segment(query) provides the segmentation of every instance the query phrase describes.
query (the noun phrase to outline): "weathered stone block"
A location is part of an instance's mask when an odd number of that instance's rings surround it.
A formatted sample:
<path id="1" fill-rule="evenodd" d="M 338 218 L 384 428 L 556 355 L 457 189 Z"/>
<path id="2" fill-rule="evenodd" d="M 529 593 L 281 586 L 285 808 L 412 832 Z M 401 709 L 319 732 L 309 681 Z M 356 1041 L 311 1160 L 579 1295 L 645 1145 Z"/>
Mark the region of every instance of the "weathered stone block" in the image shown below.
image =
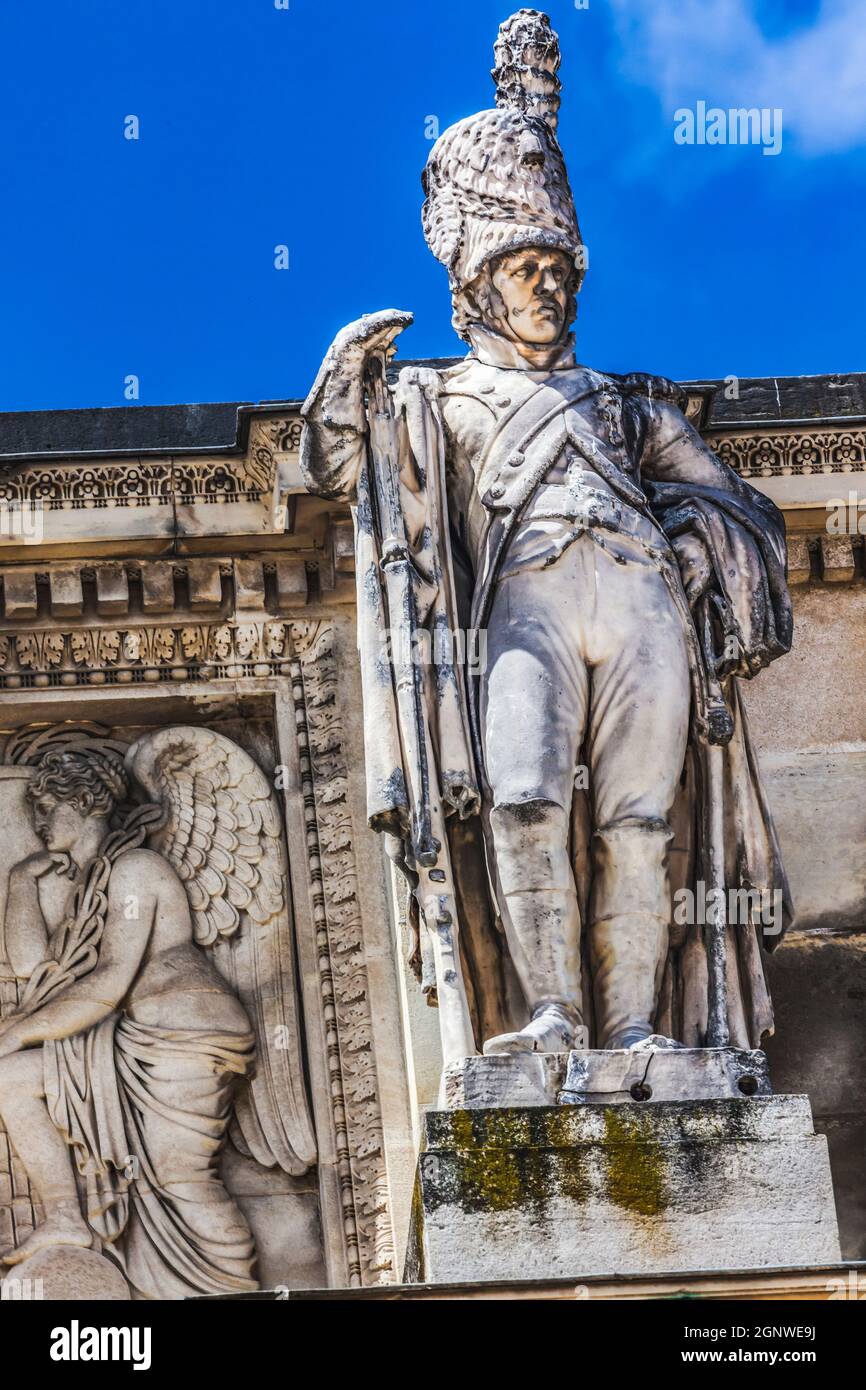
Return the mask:
<path id="1" fill-rule="evenodd" d="M 549 1106 L 557 1103 L 558 1094 L 564 1082 L 569 1053 L 536 1053 L 532 1052 L 469 1057 L 448 1066 L 444 1073 L 443 1099 L 448 1108 L 472 1110 L 504 1107 Z"/>
<path id="2" fill-rule="evenodd" d="M 731 1048 L 607 1050 L 577 1048 L 568 1053 L 516 1053 L 469 1057 L 448 1066 L 444 1073 L 443 1099 L 445 1107 L 466 1110 L 562 1104 L 651 1102 L 734 1098 L 772 1093 L 766 1058 L 762 1051 Z"/>
<path id="3" fill-rule="evenodd" d="M 807 583 L 811 575 L 811 562 L 807 538 L 802 536 L 792 535 L 787 538 L 788 572 L 788 578 L 789 586 Z"/>
<path id="4" fill-rule="evenodd" d="M 855 566 L 851 536 L 822 536 L 820 540 L 820 548 L 823 579 L 828 582 L 848 582 L 854 578 Z"/>
<path id="5" fill-rule="evenodd" d="M 31 570 L 5 569 L 4 574 L 5 616 L 9 619 L 26 619 L 36 617 L 38 610 L 38 603 L 35 572 Z"/>
<path id="6" fill-rule="evenodd" d="M 218 561 L 204 560 L 190 560 L 187 565 L 190 608 L 194 611 L 215 611 L 220 607 L 222 596 L 220 565 Z"/>
<path id="7" fill-rule="evenodd" d="M 51 611 L 54 617 L 67 617 L 80 616 L 83 611 L 83 593 L 80 566 L 59 566 L 51 569 L 49 574 Z"/>
<path id="8" fill-rule="evenodd" d="M 428 1112 L 425 1118 L 424 1145 L 418 1164 L 414 1228 L 405 1275 L 408 1281 L 446 1282 L 763 1268 L 833 1263 L 840 1258 L 826 1141 L 814 1133 L 808 1099 L 799 1095 L 741 1099 Z"/>
<path id="9" fill-rule="evenodd" d="M 121 564 L 96 565 L 95 572 L 97 599 L 97 610 L 100 615 L 109 616 L 125 614 L 129 608 L 129 593 L 128 580 L 125 567 Z"/>
<path id="10" fill-rule="evenodd" d="M 761 1051 L 722 1047 L 718 1048 L 697 1048 L 573 1051 L 569 1054 L 566 1076 L 558 1100 L 564 1104 L 690 1101 L 736 1098 L 740 1096 L 770 1095 L 772 1091 L 765 1054 Z"/>
<path id="11" fill-rule="evenodd" d="M 275 568 L 278 606 L 281 610 L 302 607 L 306 604 L 308 595 L 308 584 L 306 568 L 303 558 L 297 557 L 281 557 L 276 561 Z"/>
<path id="12" fill-rule="evenodd" d="M 142 564 L 141 571 L 143 611 L 148 614 L 165 613 L 170 612 L 174 609 L 175 601 L 174 578 L 174 568 L 168 561 L 155 561 Z"/>
<path id="13" fill-rule="evenodd" d="M 264 577 L 261 557 L 247 558 L 235 558 L 234 565 L 235 592 L 237 608 L 245 610 L 261 610 L 264 606 L 265 598 Z"/>

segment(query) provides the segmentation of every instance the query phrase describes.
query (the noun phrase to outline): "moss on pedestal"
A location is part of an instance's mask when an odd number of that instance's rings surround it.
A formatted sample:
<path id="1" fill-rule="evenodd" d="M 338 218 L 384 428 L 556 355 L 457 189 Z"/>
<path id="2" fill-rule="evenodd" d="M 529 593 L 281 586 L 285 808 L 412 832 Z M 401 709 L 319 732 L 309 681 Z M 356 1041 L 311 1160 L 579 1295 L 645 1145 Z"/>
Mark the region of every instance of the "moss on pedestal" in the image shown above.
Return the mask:
<path id="1" fill-rule="evenodd" d="M 605 1109 L 605 1154 L 607 1174 L 607 1195 L 617 1206 L 644 1216 L 656 1216 L 665 1206 L 665 1174 L 667 1165 L 661 1145 L 650 1141 L 636 1141 L 628 1127 L 622 1106 L 610 1106 Z"/>

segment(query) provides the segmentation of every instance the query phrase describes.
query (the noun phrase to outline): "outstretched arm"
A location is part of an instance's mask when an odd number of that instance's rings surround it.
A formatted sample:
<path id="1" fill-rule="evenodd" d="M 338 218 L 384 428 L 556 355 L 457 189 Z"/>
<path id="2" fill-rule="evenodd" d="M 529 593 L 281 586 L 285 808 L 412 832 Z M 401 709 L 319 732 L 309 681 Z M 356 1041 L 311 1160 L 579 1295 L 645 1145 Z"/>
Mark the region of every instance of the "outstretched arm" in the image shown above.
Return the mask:
<path id="1" fill-rule="evenodd" d="M 49 1039 L 72 1037 L 89 1029 L 113 1012 L 125 997 L 140 968 L 155 916 L 156 899 L 130 855 L 114 864 L 109 882 L 105 924 L 96 966 L 84 977 L 72 983 L 30 1016 L 11 1018 L 0 1032 L 0 1056 L 42 1043 Z M 129 904 L 135 904 L 134 916 L 128 912 Z"/>

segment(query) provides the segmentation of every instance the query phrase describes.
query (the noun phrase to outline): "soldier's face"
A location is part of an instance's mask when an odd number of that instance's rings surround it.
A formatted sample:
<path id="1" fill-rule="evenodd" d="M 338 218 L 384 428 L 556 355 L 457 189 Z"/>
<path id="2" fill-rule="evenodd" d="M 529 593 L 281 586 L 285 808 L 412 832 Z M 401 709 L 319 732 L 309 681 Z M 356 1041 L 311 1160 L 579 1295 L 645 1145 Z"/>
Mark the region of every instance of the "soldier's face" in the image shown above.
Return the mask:
<path id="1" fill-rule="evenodd" d="M 546 251 L 529 248 L 500 258 L 494 264 L 491 274 L 492 282 L 504 307 L 507 322 L 514 336 L 529 344 L 544 346 L 556 342 L 565 328 L 569 302 L 569 286 L 573 268 L 570 259 L 562 251 Z"/>

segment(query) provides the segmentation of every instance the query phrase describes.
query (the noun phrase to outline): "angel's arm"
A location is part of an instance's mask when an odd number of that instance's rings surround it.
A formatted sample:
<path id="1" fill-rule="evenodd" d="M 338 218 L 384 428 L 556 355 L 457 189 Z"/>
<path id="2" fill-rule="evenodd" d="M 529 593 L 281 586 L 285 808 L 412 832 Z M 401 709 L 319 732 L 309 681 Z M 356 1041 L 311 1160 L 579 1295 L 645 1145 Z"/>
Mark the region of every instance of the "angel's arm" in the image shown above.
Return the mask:
<path id="1" fill-rule="evenodd" d="M 89 1029 L 116 1010 L 136 978 L 147 946 L 156 911 L 156 893 L 149 885 L 153 871 L 143 872 L 136 852 L 130 852 L 115 863 L 109 880 L 106 918 L 96 966 L 84 977 L 73 982 L 32 1015 L 13 1019 L 2 1040 L 3 1053 L 37 1045 L 49 1039 L 72 1037 Z"/>
<path id="2" fill-rule="evenodd" d="M 6 953 L 12 970 L 19 979 L 28 979 L 34 970 L 49 955 L 49 932 L 41 910 L 37 880 L 53 871 L 61 874 L 69 869 L 70 861 L 68 854 L 42 851 L 30 855 L 15 865 L 10 872 L 4 923 L 4 933 Z"/>

